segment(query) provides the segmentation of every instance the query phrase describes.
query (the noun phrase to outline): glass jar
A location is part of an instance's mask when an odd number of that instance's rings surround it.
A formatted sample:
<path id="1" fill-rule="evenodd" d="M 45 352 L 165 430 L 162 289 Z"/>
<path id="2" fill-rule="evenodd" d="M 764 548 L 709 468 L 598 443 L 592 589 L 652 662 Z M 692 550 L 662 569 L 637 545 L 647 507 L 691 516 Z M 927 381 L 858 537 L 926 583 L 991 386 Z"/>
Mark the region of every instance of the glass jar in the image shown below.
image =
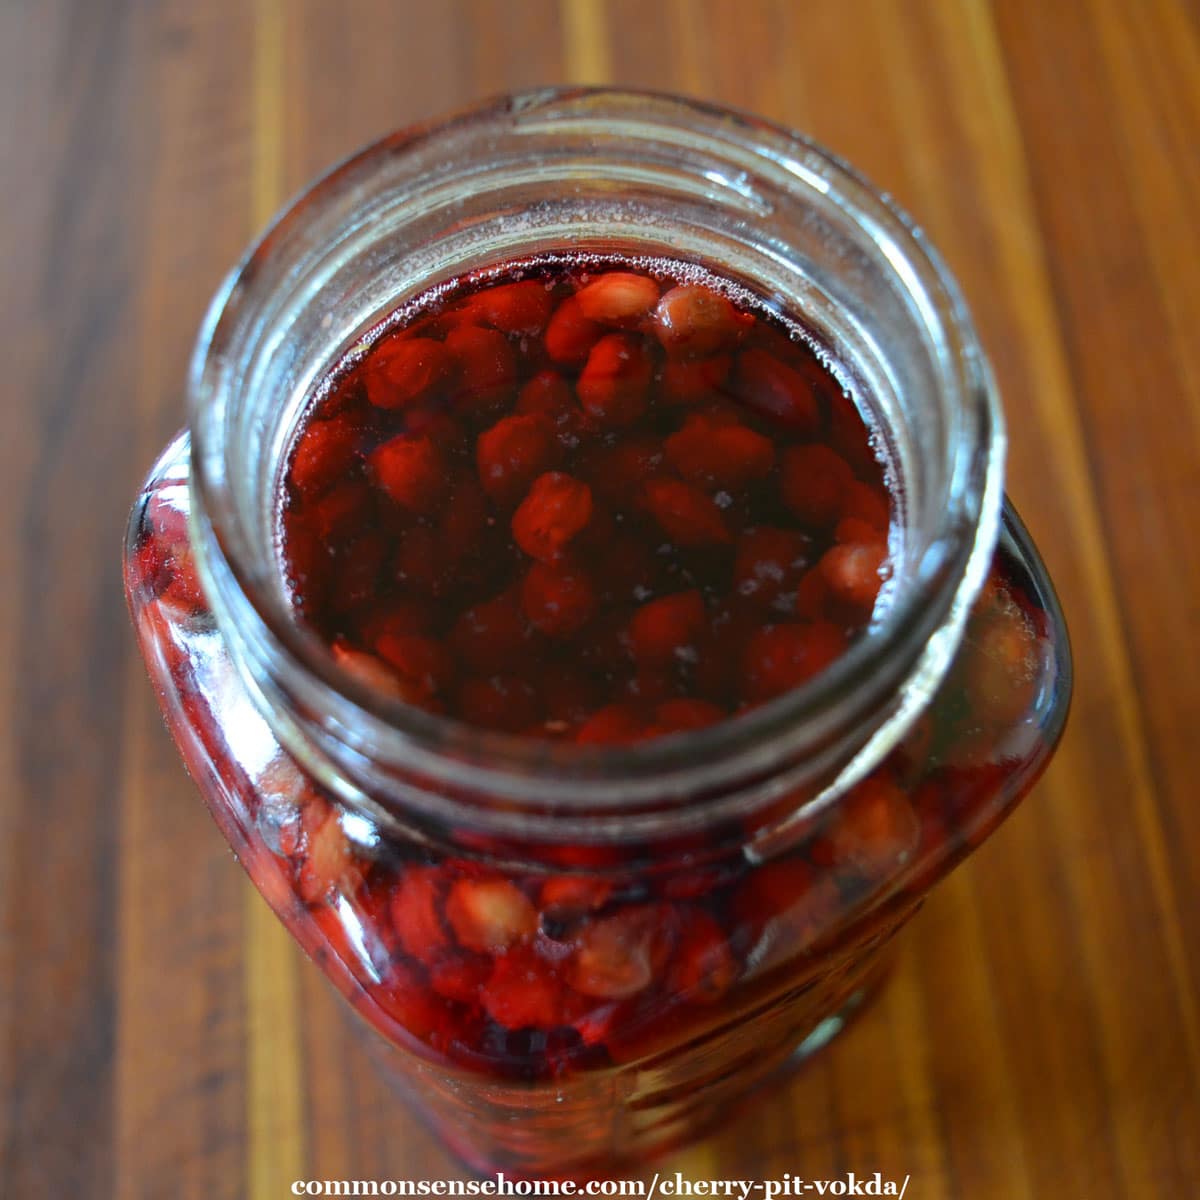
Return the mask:
<path id="1" fill-rule="evenodd" d="M 995 827 L 1036 780 L 1063 729 L 1071 684 L 1067 634 L 1044 566 L 1002 493 L 1003 423 L 992 379 L 955 285 L 912 222 L 843 163 L 800 136 L 738 113 L 658 95 L 556 89 L 513 96 L 386 138 L 336 168 L 292 203 L 220 288 L 202 328 L 189 376 L 190 424 L 154 465 L 130 517 L 125 576 L 132 617 L 170 729 L 218 824 L 277 916 L 387 1044 L 418 1110 L 475 1166 L 534 1173 L 593 1170 L 691 1138 L 754 1083 L 830 1038 L 881 972 L 884 947 L 934 883 Z M 621 748 L 570 746 L 481 731 L 404 705 L 351 677 L 293 616 L 278 559 L 278 499 L 283 458 L 315 384 L 394 306 L 466 271 L 545 253 L 581 250 L 696 260 L 768 297 L 810 326 L 885 447 L 897 507 L 890 602 L 847 653 L 804 687 L 716 727 Z"/>

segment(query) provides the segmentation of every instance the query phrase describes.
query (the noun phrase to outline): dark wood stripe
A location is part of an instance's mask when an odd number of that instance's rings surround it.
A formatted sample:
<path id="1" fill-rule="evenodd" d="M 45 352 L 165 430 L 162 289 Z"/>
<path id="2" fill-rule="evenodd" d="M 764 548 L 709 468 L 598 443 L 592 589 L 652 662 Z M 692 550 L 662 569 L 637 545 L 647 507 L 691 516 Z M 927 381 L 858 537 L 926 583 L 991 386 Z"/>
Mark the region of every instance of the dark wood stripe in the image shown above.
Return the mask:
<path id="1" fill-rule="evenodd" d="M 121 136 L 136 112 L 140 71 L 130 52 L 131 26 L 125 5 L 70 14 L 47 5 L 40 30 L 26 9 L 16 44 L 34 57 L 15 71 L 30 86 L 24 102 L 7 108 L 11 117 L 36 106 L 27 135 L 48 141 L 29 150 L 40 171 L 7 176 L 34 201 L 18 262 L 27 273 L 7 282 L 5 304 L 17 336 L 31 337 L 37 349 L 21 388 L 5 407 L 24 407 L 29 418 L 25 488 L 10 500 L 19 568 L 7 577 L 15 605 L 5 724 L 14 744 L 15 791 L 6 823 L 5 928 L 12 968 L 5 980 L 10 1012 L 4 1185 L 16 1196 L 61 1196 L 109 1186 L 113 1164 L 113 1056 L 116 996 L 114 895 L 119 857 L 116 812 L 124 713 L 118 697 L 124 654 L 117 532 L 126 497 L 122 476 L 132 469 L 124 427 L 134 363 L 122 350 L 139 247 L 122 218 L 128 176 L 138 170 L 139 152 Z M 92 522 L 95 513 L 108 514 L 107 537 Z"/>

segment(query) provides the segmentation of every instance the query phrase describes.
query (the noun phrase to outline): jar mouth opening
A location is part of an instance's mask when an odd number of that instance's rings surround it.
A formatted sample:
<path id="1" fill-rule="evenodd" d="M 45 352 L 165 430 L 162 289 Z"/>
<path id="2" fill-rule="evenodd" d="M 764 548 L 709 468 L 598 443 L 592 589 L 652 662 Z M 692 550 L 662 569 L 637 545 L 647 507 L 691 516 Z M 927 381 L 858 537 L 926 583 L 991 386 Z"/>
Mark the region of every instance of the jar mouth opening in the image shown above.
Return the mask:
<path id="1" fill-rule="evenodd" d="M 958 287 L 911 218 L 840 158 L 798 133 L 746 113 L 654 92 L 574 88 L 538 90 L 499 98 L 382 138 L 336 166 L 284 207 L 215 295 L 199 335 L 189 374 L 193 523 L 199 566 L 219 623 L 226 614 L 247 629 L 242 649 L 270 672 L 280 690 L 307 710 L 329 713 L 338 736 L 361 754 L 438 771 L 448 758 L 456 761 L 455 777 L 470 783 L 510 778 L 514 794 L 528 794 L 533 780 L 555 807 L 577 808 L 596 803 L 586 785 L 620 780 L 661 789 L 662 784 L 765 773 L 779 759 L 781 743 L 806 753 L 826 743 L 849 722 L 892 705 L 885 741 L 897 742 L 917 712 L 915 701 L 895 703 L 898 685 L 928 697 L 950 664 L 970 605 L 983 581 L 999 529 L 1004 449 L 1003 421 L 989 371 Z M 394 166 L 416 150 L 465 129 L 510 128 L 523 123 L 561 130 L 592 127 L 598 138 L 631 130 L 685 132 L 688 145 L 739 155 L 790 182 L 796 205 L 817 191 L 860 227 L 908 294 L 936 352 L 939 383 L 960 415 L 937 529 L 928 531 L 927 547 L 875 627 L 815 678 L 768 703 L 704 729 L 617 747 L 574 746 L 484 730 L 416 708 L 372 690 L 341 669 L 316 636 L 299 625 L 277 583 L 278 562 L 265 563 L 236 495 L 236 471 L 226 458 L 231 428 L 225 419 L 237 390 L 255 386 L 236 369 L 236 357 L 254 337 L 286 337 L 287 329 L 264 329 L 259 311 L 263 286 L 305 288 L 305 280 L 278 270 L 277 257 L 314 217 L 383 162 Z M 891 747 L 879 742 L 874 762 Z"/>

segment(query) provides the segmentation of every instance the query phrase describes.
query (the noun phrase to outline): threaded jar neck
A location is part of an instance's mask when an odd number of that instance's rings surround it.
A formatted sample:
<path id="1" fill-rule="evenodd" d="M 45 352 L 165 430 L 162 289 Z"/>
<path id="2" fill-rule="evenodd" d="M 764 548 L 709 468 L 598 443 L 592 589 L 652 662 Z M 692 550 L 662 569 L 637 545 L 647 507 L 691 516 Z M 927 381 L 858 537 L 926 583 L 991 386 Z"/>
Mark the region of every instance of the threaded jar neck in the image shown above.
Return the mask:
<path id="1" fill-rule="evenodd" d="M 501 98 L 437 123 L 403 130 L 365 149 L 319 180 L 278 217 L 214 299 L 195 351 L 189 380 L 194 540 L 216 620 L 253 698 L 280 740 L 327 787 L 380 822 L 424 831 L 475 829 L 521 847 L 566 842 L 652 843 L 722 828 L 739 829 L 757 812 L 786 823 L 802 805 L 824 804 L 881 760 L 918 716 L 950 665 L 997 540 L 1005 439 L 995 389 L 957 287 L 909 219 L 847 166 L 802 136 L 738 113 L 661 95 L 601 90 L 546 90 Z M 284 455 L 316 383 L 390 310 L 445 280 L 506 261 L 583 250 L 697 261 L 750 287 L 805 324 L 838 366 L 886 444 L 898 509 L 890 600 L 868 632 L 823 674 L 767 705 L 708 729 L 617 749 L 553 744 L 477 730 L 374 693 L 339 668 L 326 647 L 294 618 L 278 558 L 278 497 Z"/>

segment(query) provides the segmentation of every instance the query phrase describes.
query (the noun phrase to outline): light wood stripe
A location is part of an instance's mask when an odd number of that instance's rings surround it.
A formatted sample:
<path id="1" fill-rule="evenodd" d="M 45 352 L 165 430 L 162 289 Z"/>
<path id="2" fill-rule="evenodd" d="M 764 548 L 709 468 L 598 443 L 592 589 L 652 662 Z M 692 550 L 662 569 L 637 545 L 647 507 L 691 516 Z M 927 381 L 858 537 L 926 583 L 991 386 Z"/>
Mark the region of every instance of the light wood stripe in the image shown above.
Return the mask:
<path id="1" fill-rule="evenodd" d="M 292 1180 L 303 1177 L 307 1161 L 303 1095 L 303 1055 L 296 974 L 298 951 L 294 942 L 256 891 L 247 890 L 245 920 L 246 988 L 248 1055 L 247 1117 L 248 1121 L 247 1194 L 251 1200 L 269 1200 L 286 1194 Z"/>
<path id="2" fill-rule="evenodd" d="M 564 73 L 568 83 L 599 85 L 610 82 L 612 71 L 604 0 L 561 0 L 562 8 Z"/>
<path id="3" fill-rule="evenodd" d="M 288 17 L 287 0 L 254 0 L 253 87 L 253 134 L 252 217 L 257 229 L 265 225 L 281 203 L 284 183 L 284 127 L 285 45 Z"/>
<path id="4" fill-rule="evenodd" d="M 704 23 L 704 10 L 692 0 L 671 0 L 671 23 L 674 35 L 676 52 L 674 86 L 679 91 L 699 97 L 704 95 L 706 77 L 711 75 L 706 49 L 712 28 Z"/>
<path id="5" fill-rule="evenodd" d="M 297 977 L 298 951 L 294 941 L 256 891 L 247 888 L 245 904 L 245 1000 L 247 1008 L 248 1066 L 247 1106 L 248 1112 L 247 1193 L 251 1200 L 270 1200 L 288 1194 L 292 1180 L 304 1176 L 307 1161 L 303 1094 L 304 1060 Z M 284 104 L 287 7 L 283 0 L 255 0 L 253 168 L 252 205 L 254 225 L 261 229 L 282 201 L 284 182 Z"/>

